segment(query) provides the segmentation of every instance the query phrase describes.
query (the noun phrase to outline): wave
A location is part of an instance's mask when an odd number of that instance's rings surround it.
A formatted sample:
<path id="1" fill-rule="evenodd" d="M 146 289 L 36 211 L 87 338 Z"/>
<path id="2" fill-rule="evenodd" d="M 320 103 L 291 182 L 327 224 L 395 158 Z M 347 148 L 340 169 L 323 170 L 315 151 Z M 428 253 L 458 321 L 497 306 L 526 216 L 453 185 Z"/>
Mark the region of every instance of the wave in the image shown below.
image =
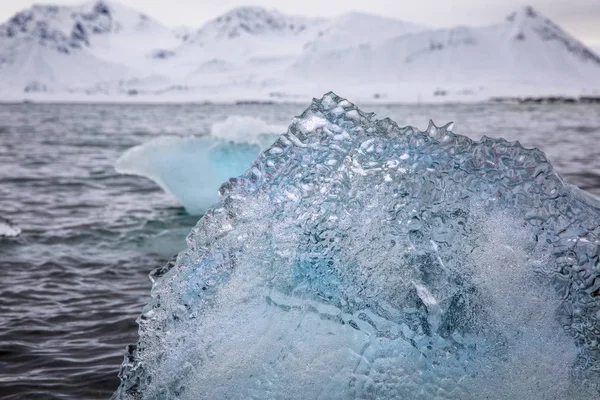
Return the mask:
<path id="1" fill-rule="evenodd" d="M 184 137 L 162 136 L 128 150 L 115 162 L 115 168 L 118 173 L 142 176 L 155 181 L 163 190 L 177 198 L 189 214 L 201 215 L 216 201 L 218 188 L 231 177 L 237 176 L 244 172 L 256 157 L 280 134 L 286 131 L 286 127 L 270 124 L 260 119 L 244 116 L 233 116 L 212 125 L 210 135 Z"/>

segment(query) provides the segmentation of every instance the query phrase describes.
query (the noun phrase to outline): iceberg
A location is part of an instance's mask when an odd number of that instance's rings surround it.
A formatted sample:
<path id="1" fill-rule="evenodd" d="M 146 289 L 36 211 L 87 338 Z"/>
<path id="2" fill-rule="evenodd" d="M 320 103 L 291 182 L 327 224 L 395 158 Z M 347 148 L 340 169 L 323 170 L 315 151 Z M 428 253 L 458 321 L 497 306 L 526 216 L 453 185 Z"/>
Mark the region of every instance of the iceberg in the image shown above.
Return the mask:
<path id="1" fill-rule="evenodd" d="M 260 152 L 271 144 L 284 129 L 276 125 L 269 124 L 259 119 L 245 116 L 233 116 L 212 126 L 210 135 L 195 137 L 161 136 L 126 151 L 115 163 L 115 168 L 118 173 L 142 176 L 154 181 L 165 191 L 177 198 L 190 215 L 202 215 L 217 199 L 217 192 L 221 184 L 229 178 L 243 173 Z"/>
<path id="2" fill-rule="evenodd" d="M 519 143 L 484 137 L 478 142 L 452 132 L 450 124 L 421 131 L 363 112 L 347 100 L 329 92 L 292 121 L 292 125 L 239 176 L 226 181 L 219 189 L 219 198 L 187 236 L 188 247 L 173 262 L 152 273 L 152 297 L 139 318 L 139 342 L 129 347 L 120 371 L 121 384 L 114 399 L 549 399 L 598 399 L 600 384 L 600 319 L 600 201 L 563 181 L 540 150 L 523 148 Z"/>

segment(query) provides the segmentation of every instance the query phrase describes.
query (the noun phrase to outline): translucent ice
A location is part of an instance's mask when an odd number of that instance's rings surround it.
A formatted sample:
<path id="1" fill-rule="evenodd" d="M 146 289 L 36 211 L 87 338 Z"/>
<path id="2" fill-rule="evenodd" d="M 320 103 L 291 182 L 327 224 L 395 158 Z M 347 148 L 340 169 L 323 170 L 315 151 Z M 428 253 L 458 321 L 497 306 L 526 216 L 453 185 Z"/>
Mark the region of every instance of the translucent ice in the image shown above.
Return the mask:
<path id="1" fill-rule="evenodd" d="M 217 200 L 217 192 L 220 185 L 230 177 L 242 174 L 255 158 L 277 138 L 276 133 L 280 133 L 283 129 L 252 117 L 234 116 L 211 126 L 211 135 L 200 137 L 182 137 L 166 136 L 157 138 L 128 150 L 116 161 L 115 168 L 120 173 L 144 176 L 156 182 L 162 189 L 176 197 L 191 215 L 200 215 Z"/>
<path id="2" fill-rule="evenodd" d="M 600 360 L 598 341 L 600 330 L 600 205 L 596 199 L 564 183 L 539 150 L 524 149 L 520 144 L 486 138 L 476 142 L 433 125 L 423 132 L 363 113 L 346 100 L 329 93 L 309 107 L 270 148 L 261 154 L 244 174 L 222 185 L 219 199 L 188 236 L 188 248 L 170 265 L 154 272 L 152 298 L 139 319 L 139 343 L 129 349 L 120 373 L 122 383 L 115 398 L 185 399 L 598 399 Z"/>

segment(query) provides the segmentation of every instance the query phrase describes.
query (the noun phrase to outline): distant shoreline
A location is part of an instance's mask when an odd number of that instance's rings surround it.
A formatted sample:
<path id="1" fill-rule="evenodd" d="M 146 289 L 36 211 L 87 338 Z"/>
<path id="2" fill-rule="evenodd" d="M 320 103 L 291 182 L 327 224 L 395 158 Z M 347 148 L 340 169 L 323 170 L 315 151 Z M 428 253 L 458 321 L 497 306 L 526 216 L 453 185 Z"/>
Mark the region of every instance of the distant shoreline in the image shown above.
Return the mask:
<path id="1" fill-rule="evenodd" d="M 91 105 L 166 105 L 222 105 L 226 106 L 239 105 L 257 105 L 261 106 L 283 104 L 305 104 L 307 101 L 295 100 L 262 100 L 258 99 L 226 100 L 197 100 L 146 98 L 138 98 L 134 100 L 130 98 L 116 97 L 112 99 L 92 98 L 79 98 L 69 99 L 21 99 L 0 100 L 0 105 L 41 104 Z M 395 101 L 375 100 L 371 99 L 359 102 L 366 105 L 370 104 L 399 105 L 425 105 L 478 104 L 494 103 L 505 104 L 600 104 L 600 96 L 581 95 L 583 96 L 496 96 L 485 99 L 478 99 L 464 100 L 451 99 L 432 101 Z"/>
<path id="2" fill-rule="evenodd" d="M 600 104 L 600 96 L 580 96 L 576 97 L 562 96 L 543 96 L 539 97 L 493 97 L 488 101 L 495 103 L 506 103 L 529 104 L 574 104 L 578 103 L 585 104 Z"/>

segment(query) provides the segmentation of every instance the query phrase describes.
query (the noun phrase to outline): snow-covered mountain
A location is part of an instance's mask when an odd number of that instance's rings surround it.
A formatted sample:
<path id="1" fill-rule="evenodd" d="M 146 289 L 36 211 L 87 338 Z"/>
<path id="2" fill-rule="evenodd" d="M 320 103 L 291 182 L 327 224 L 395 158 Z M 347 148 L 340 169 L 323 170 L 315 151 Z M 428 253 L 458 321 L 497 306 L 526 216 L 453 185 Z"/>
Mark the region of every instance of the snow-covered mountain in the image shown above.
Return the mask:
<path id="1" fill-rule="evenodd" d="M 312 27 L 323 21 L 322 20 L 284 15 L 275 10 L 270 11 L 259 7 L 241 7 L 232 10 L 206 23 L 196 34 L 194 39 L 198 41 L 205 42 L 224 39 L 230 40 L 246 36 L 296 36 L 302 34 Z"/>
<path id="2" fill-rule="evenodd" d="M 419 25 L 388 18 L 363 13 L 351 12 L 332 19 L 325 24 L 321 24 L 317 33 L 305 46 L 306 52 L 325 52 L 329 51 L 336 52 L 367 43 L 376 43 L 387 39 L 421 31 L 426 30 L 426 27 Z"/>
<path id="3" fill-rule="evenodd" d="M 26 93 L 43 92 L 56 94 L 74 92 L 94 94 L 99 92 L 103 86 L 112 85 L 120 80 L 139 76 L 144 73 L 146 63 L 144 59 L 156 46 L 176 46 L 180 41 L 172 31 L 144 14 L 117 4 L 99 1 L 74 7 L 60 6 L 35 6 L 19 13 L 0 26 L 0 74 L 2 78 L 0 97 L 4 97 L 3 93 L 20 92 Z"/>
<path id="4" fill-rule="evenodd" d="M 361 13 L 350 13 L 329 19 L 297 17 L 258 7 L 237 8 L 208 22 L 198 29 L 185 28 L 170 29 L 144 14 L 112 2 L 101 0 L 77 6 L 35 6 L 19 13 L 0 26 L 0 100 L 46 100 L 145 101 L 226 100 L 295 100 L 332 90 L 363 100 L 393 101 L 480 100 L 495 96 L 600 94 L 600 57 L 529 6 L 516 11 L 497 24 L 486 27 L 457 27 L 449 29 L 434 29 L 402 21 Z"/>
<path id="5" fill-rule="evenodd" d="M 370 77 L 370 86 L 384 92 L 389 92 L 385 85 L 392 83 L 396 86 L 427 86 L 440 96 L 457 90 L 466 95 L 491 92 L 495 95 L 576 93 L 584 91 L 589 86 L 600 87 L 600 57 L 531 8 L 526 7 L 510 15 L 499 24 L 481 28 L 463 27 L 435 30 L 425 30 L 412 34 L 400 35 L 380 41 L 369 41 L 350 48 L 310 49 L 302 54 L 292 67 L 298 76 L 308 79 L 328 82 L 342 88 L 345 80 L 359 82 L 366 76 Z"/>
<path id="6" fill-rule="evenodd" d="M 174 50 L 174 55 L 192 65 L 198 66 L 201 72 L 205 63 L 212 65 L 228 65 L 234 69 L 246 70 L 252 69 L 252 65 L 274 62 L 285 60 L 289 63 L 301 52 L 304 45 L 315 36 L 316 29 L 325 23 L 325 20 L 297 17 L 292 17 L 284 15 L 275 10 L 267 10 L 257 7 L 242 7 L 230 11 L 208 22 L 202 27 L 188 36 L 187 40 L 178 48 Z"/>

